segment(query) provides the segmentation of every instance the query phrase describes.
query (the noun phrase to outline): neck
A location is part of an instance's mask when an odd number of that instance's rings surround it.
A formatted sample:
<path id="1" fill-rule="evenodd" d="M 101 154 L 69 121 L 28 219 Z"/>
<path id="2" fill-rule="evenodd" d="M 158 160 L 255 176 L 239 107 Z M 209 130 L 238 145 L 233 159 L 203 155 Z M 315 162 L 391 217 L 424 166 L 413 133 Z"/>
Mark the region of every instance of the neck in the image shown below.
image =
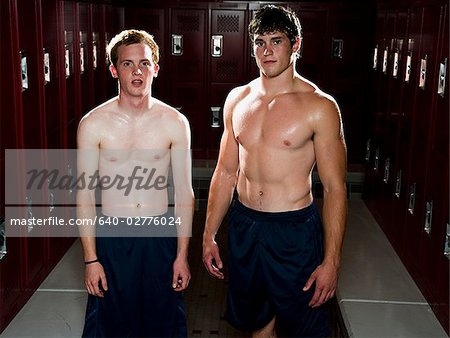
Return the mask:
<path id="1" fill-rule="evenodd" d="M 295 70 L 295 61 L 293 61 L 283 72 L 273 77 L 269 77 L 260 72 L 259 83 L 261 92 L 265 95 L 276 95 L 281 93 L 290 92 L 295 81 L 295 78 L 299 76 Z"/>
<path id="2" fill-rule="evenodd" d="M 118 99 L 119 105 L 123 111 L 128 112 L 135 114 L 141 114 L 151 109 L 154 104 L 154 98 L 152 97 L 151 92 L 144 96 L 131 96 L 127 95 L 119 94 Z"/>

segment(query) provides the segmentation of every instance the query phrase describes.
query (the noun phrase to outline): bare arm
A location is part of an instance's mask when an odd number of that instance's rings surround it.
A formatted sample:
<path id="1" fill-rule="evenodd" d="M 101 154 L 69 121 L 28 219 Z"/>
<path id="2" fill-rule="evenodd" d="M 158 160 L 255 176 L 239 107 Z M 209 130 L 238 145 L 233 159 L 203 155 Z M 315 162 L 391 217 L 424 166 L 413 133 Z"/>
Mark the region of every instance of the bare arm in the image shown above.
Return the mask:
<path id="1" fill-rule="evenodd" d="M 334 101 L 326 99 L 324 106 L 314 119 L 314 147 L 318 171 L 324 190 L 324 201 L 322 214 L 324 233 L 325 256 L 323 262 L 311 276 L 306 285 L 307 290 L 315 280 L 316 288 L 315 293 L 310 303 L 312 307 L 321 305 L 333 296 L 336 290 L 343 238 L 345 230 L 347 210 L 346 184 L 345 180 L 346 174 L 346 149 L 341 118 L 337 105 Z"/>
<path id="2" fill-rule="evenodd" d="M 223 274 L 220 270 L 222 267 L 222 262 L 219 254 L 219 250 L 215 241 L 215 236 L 226 213 L 230 205 L 236 183 L 239 163 L 238 156 L 238 144 L 234 136 L 232 125 L 232 109 L 236 93 L 231 92 L 225 103 L 224 110 L 224 131 L 221 139 L 219 156 L 216 168 L 213 174 L 209 191 L 206 221 L 203 237 L 203 261 L 209 273 L 214 276 L 219 278 L 223 278 Z M 213 258 L 216 262 L 216 267 L 213 263 Z"/>
<path id="3" fill-rule="evenodd" d="M 80 123 L 77 135 L 77 143 L 78 147 L 77 154 L 77 172 L 78 176 L 83 175 L 86 177 L 94 176 L 98 169 L 99 153 L 99 138 L 94 121 L 87 115 Z M 79 228 L 84 260 L 91 261 L 98 259 L 96 251 L 95 238 L 95 226 L 94 222 L 96 214 L 95 203 L 95 190 L 90 189 L 86 186 L 78 189 L 76 198 L 77 206 L 77 218 L 83 220 L 84 224 L 91 224 L 88 226 L 82 226 Z M 103 298 L 103 293 L 99 286 L 99 281 L 101 281 L 102 286 L 105 291 L 107 290 L 107 284 L 105 274 L 101 262 L 86 265 L 85 276 L 85 284 L 89 293 Z"/>
<path id="4" fill-rule="evenodd" d="M 189 124 L 186 118 L 180 115 L 180 121 L 176 125 L 177 129 L 173 134 L 171 149 L 171 159 L 173 178 L 175 189 L 175 219 L 180 219 L 181 223 L 178 227 L 177 252 L 177 256 L 174 265 L 173 288 L 177 291 L 181 291 L 187 288 L 190 278 L 190 274 L 188 262 L 188 249 L 192 228 L 194 201 L 194 195 L 192 187 L 192 178 L 191 171 L 192 165 L 190 147 L 190 131 Z"/>

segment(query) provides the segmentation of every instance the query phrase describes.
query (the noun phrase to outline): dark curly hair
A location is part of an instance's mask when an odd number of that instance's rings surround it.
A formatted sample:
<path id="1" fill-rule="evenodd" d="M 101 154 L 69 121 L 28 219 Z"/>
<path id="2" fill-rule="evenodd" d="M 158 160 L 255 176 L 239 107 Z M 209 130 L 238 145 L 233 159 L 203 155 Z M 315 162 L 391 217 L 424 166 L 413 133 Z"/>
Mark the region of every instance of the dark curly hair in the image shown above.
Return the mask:
<path id="1" fill-rule="evenodd" d="M 302 30 L 300 22 L 296 14 L 292 11 L 281 6 L 275 5 L 266 5 L 257 11 L 253 19 L 250 23 L 248 29 L 251 41 L 254 42 L 254 35 L 271 33 L 276 31 L 285 33 L 289 40 L 293 47 L 299 37 L 300 39 L 302 35 Z"/>

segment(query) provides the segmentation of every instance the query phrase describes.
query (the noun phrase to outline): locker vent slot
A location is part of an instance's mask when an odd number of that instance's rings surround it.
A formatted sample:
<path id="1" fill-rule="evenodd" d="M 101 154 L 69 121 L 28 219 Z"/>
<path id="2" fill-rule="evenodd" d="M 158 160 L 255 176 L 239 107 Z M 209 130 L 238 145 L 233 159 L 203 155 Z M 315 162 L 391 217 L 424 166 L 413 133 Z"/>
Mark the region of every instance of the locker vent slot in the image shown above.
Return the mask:
<path id="1" fill-rule="evenodd" d="M 180 32 L 199 32 L 200 30 L 200 19 L 198 15 L 179 15 L 178 18 L 177 26 L 177 30 Z"/>
<path id="2" fill-rule="evenodd" d="M 234 61 L 218 61 L 216 71 L 217 69 L 217 75 L 218 77 L 227 78 L 233 78 L 237 73 L 239 68 L 238 67 L 238 62 Z"/>
<path id="3" fill-rule="evenodd" d="M 219 15 L 217 18 L 217 29 L 218 33 L 235 33 L 233 32 L 239 33 L 239 16 L 223 15 Z"/>

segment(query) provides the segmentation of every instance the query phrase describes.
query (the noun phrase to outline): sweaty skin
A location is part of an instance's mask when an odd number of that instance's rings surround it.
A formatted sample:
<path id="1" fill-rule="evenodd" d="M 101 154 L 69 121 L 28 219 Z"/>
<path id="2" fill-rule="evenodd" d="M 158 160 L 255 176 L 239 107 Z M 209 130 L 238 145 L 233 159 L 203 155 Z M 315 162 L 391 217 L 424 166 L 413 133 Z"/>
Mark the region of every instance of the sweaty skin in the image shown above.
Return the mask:
<path id="1" fill-rule="evenodd" d="M 342 243 L 346 220 L 346 150 L 340 112 L 335 100 L 295 71 L 295 53 L 299 47 L 300 39 L 292 47 L 285 33 L 272 32 L 254 36 L 254 49 L 255 59 L 260 71 L 260 76 L 248 84 L 230 91 L 224 106 L 224 131 L 221 141 L 219 157 L 211 182 L 203 241 L 203 262 L 209 273 L 218 278 L 225 278 L 221 270 L 223 266 L 215 236 L 232 200 L 233 192 L 236 187 L 241 202 L 249 208 L 269 212 L 297 210 L 310 205 L 313 200 L 311 189 L 311 174 L 315 164 L 324 189 L 322 218 L 324 230 L 325 258 L 312 274 L 306 284 L 298 287 L 306 292 L 315 282 L 316 288 L 309 305 L 313 307 L 320 306 L 333 296 L 336 288 Z"/>
<path id="2" fill-rule="evenodd" d="M 154 177 L 162 176 L 167 177 L 169 162 L 171 162 L 175 192 L 175 218 L 180 217 L 187 233 L 178 233 L 177 256 L 173 264 L 173 278 L 172 285 L 175 291 L 181 291 L 187 288 L 190 278 L 189 264 L 187 260 L 190 228 L 192 221 L 194 197 L 191 182 L 190 131 L 187 119 L 176 110 L 151 96 L 152 81 L 158 74 L 159 66 L 152 61 L 152 52 L 149 46 L 142 44 L 132 44 L 119 46 L 117 65 L 110 68 L 113 77 L 118 78 L 120 86 L 119 95 L 88 113 L 80 122 L 77 135 L 78 151 L 77 169 L 79 174 L 84 173 L 87 177 L 99 172 L 100 177 L 129 177 L 137 167 L 155 169 Z M 132 189 L 127 193 L 114 187 L 102 190 L 102 211 L 106 216 L 129 217 L 162 215 L 168 210 L 167 189 Z M 108 289 L 106 277 L 101 262 L 86 265 L 85 276 L 85 285 L 90 294 L 102 297 Z M 80 189 L 77 193 L 77 218 L 94 220 L 96 214 L 94 189 Z M 97 260 L 95 241 L 95 228 L 84 229 L 80 235 L 85 261 Z M 138 171 L 138 176 L 148 176 L 142 171 Z"/>

